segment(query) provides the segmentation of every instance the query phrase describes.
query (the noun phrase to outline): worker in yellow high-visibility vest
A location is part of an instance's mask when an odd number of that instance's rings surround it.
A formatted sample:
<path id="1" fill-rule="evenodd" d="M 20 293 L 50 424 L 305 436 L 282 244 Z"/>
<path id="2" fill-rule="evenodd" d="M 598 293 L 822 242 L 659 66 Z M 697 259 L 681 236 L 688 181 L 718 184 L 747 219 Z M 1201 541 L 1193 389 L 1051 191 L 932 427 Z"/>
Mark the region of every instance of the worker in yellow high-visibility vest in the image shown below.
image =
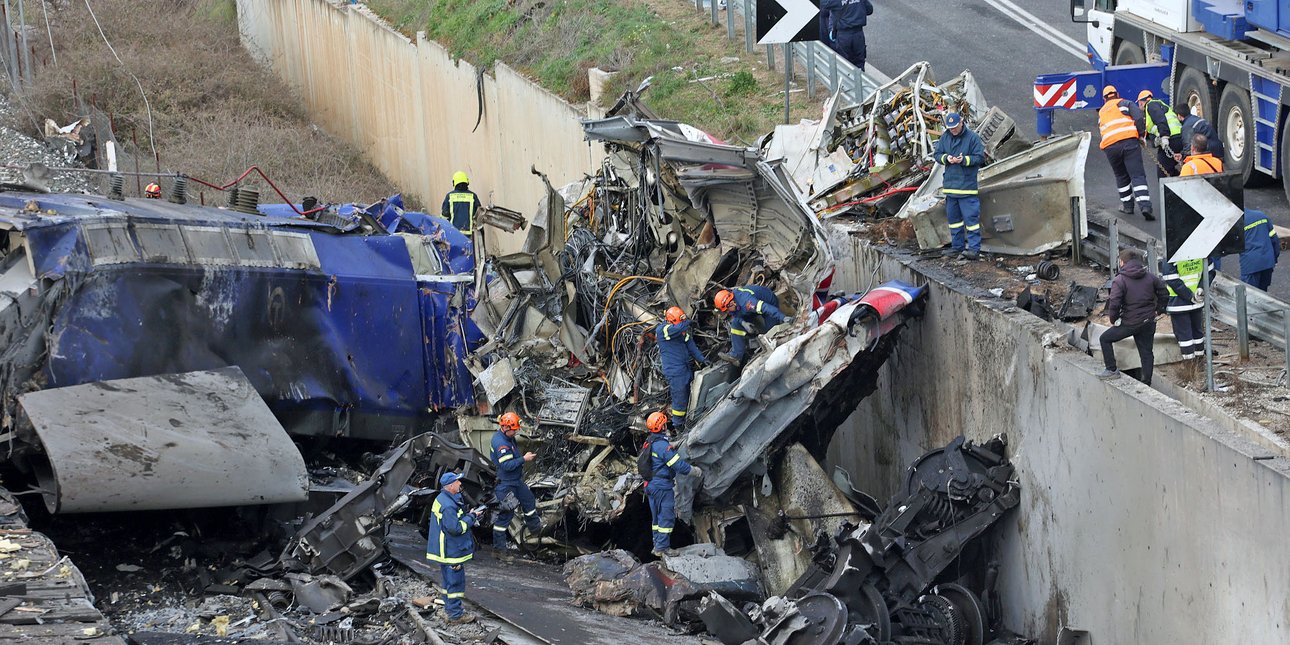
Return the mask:
<path id="1" fill-rule="evenodd" d="M 474 218 L 482 207 L 481 203 L 476 194 L 469 189 L 469 177 L 464 171 L 456 171 L 452 178 L 454 189 L 446 195 L 441 206 L 441 214 L 444 219 L 448 219 L 453 226 L 468 237 L 472 237 L 474 230 Z"/>

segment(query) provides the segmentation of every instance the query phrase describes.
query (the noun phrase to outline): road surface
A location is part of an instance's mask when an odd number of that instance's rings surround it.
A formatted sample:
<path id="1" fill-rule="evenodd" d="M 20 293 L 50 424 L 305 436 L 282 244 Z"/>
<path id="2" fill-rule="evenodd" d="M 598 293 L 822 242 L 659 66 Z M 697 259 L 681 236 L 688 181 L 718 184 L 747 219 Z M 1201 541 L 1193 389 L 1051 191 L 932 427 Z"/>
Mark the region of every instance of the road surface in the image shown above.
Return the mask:
<path id="1" fill-rule="evenodd" d="M 1038 3 L 1021 0 L 875 0 L 875 10 L 865 31 L 868 48 L 868 65 L 888 76 L 898 74 L 917 61 L 930 61 L 938 80 L 948 80 L 965 69 L 971 70 L 989 102 L 1013 117 L 1020 133 L 1030 139 L 1036 136 L 1032 94 L 1034 78 L 1039 74 L 1087 70 L 1085 25 L 1070 22 L 1068 3 L 1056 0 Z M 1159 222 L 1147 222 L 1139 215 L 1120 215 L 1116 186 L 1106 157 L 1096 148 L 1096 135 L 1086 168 L 1086 191 L 1090 210 L 1117 214 L 1123 223 L 1160 238 Z M 1265 211 L 1277 225 L 1290 226 L 1290 210 L 1279 182 L 1273 188 L 1246 189 L 1247 206 Z M 1092 110 L 1057 114 L 1054 133 L 1084 130 L 1096 132 L 1096 115 Z M 1274 273 L 1273 294 L 1290 301 L 1290 269 L 1282 268 Z M 1147 168 L 1158 213 L 1159 209 L 1158 186 L 1154 180 L 1154 165 Z M 1238 273 L 1239 263 L 1235 257 L 1224 260 L 1225 273 Z"/>

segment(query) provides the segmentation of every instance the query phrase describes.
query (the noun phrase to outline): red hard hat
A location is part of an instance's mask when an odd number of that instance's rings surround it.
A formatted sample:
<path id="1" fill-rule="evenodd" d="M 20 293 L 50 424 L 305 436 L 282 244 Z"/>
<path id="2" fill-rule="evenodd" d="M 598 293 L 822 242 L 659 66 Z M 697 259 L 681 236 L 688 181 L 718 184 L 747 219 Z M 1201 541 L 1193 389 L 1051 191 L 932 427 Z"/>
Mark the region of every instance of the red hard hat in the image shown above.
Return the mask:
<path id="1" fill-rule="evenodd" d="M 731 291 L 723 289 L 716 294 L 714 298 L 714 304 L 717 309 L 723 311 L 729 311 L 733 309 L 734 305 L 734 297 Z"/>
<path id="2" fill-rule="evenodd" d="M 647 427 L 650 433 L 655 433 L 662 432 L 667 428 L 668 418 L 666 414 L 660 411 L 657 411 L 650 414 L 647 420 Z"/>
<path id="3" fill-rule="evenodd" d="M 506 430 L 506 429 L 519 431 L 520 425 L 520 418 L 515 412 L 506 412 L 499 419 L 499 424 L 502 429 Z"/>
<path id="4" fill-rule="evenodd" d="M 666 310 L 665 315 L 666 321 L 670 324 L 678 324 L 686 319 L 686 315 L 680 307 L 674 306 Z"/>

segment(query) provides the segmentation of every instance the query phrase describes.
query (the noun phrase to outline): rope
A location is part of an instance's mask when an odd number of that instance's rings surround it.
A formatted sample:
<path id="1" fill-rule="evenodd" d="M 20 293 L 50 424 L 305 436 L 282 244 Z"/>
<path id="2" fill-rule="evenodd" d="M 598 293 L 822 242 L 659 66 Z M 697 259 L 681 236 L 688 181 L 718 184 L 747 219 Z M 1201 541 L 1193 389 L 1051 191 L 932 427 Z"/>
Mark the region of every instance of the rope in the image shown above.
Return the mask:
<path id="1" fill-rule="evenodd" d="M 152 114 L 150 103 L 141 83 L 137 77 L 128 69 L 111 44 L 104 32 L 88 0 L 84 0 L 85 6 L 97 28 L 106 46 L 125 72 L 136 84 L 145 104 L 148 126 L 148 134 L 150 147 L 154 157 L 158 155 L 155 145 Z"/>

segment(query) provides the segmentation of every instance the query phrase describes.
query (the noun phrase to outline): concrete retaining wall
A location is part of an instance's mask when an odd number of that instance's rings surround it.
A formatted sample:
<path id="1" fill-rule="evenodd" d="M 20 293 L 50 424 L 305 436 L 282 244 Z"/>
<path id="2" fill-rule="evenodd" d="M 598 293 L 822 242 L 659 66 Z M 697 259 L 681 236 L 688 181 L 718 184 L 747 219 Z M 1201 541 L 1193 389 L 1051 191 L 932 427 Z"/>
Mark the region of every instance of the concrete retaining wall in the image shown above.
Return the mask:
<path id="1" fill-rule="evenodd" d="M 1005 432 L 1022 487 L 1022 504 L 1001 526 L 998 547 L 1006 626 L 1051 644 L 1062 627 L 1088 631 L 1094 644 L 1286 643 L 1290 638 L 1290 550 L 1283 546 L 1290 528 L 1290 464 L 1259 447 L 1129 378 L 1104 383 L 1093 376 L 1101 366 L 1091 358 L 1046 338 L 1054 328 L 997 300 L 994 306 L 943 285 L 951 277 L 932 268 L 930 276 L 909 265 L 909 258 L 880 252 L 863 242 L 845 237 L 836 243 L 844 255 L 834 287 L 859 290 L 870 282 L 896 278 L 931 286 L 927 316 L 907 330 L 881 376 L 879 389 L 864 402 L 833 443 L 830 460 L 849 469 L 858 488 L 888 498 L 907 463 L 929 449 L 942 446 L 959 433 L 978 439 Z"/>
<path id="2" fill-rule="evenodd" d="M 556 187 L 579 178 L 598 167 L 602 148 L 584 142 L 579 120 L 587 115 L 501 63 L 480 78 L 472 65 L 453 60 L 445 48 L 419 34 L 414 42 L 387 26 L 361 6 L 317 0 L 238 0 L 239 23 L 245 46 L 299 92 L 312 119 L 330 133 L 356 146 L 395 183 L 422 200 L 432 212 L 437 212 L 453 171 L 466 170 L 483 203 L 509 207 L 531 216 L 545 191 L 540 179 L 529 172 L 532 167 L 547 174 Z M 477 129 L 479 85 L 482 81 L 484 116 Z M 380 196 L 328 195 L 337 200 L 375 199 Z M 518 234 L 503 242 L 503 250 L 517 250 Z"/>

